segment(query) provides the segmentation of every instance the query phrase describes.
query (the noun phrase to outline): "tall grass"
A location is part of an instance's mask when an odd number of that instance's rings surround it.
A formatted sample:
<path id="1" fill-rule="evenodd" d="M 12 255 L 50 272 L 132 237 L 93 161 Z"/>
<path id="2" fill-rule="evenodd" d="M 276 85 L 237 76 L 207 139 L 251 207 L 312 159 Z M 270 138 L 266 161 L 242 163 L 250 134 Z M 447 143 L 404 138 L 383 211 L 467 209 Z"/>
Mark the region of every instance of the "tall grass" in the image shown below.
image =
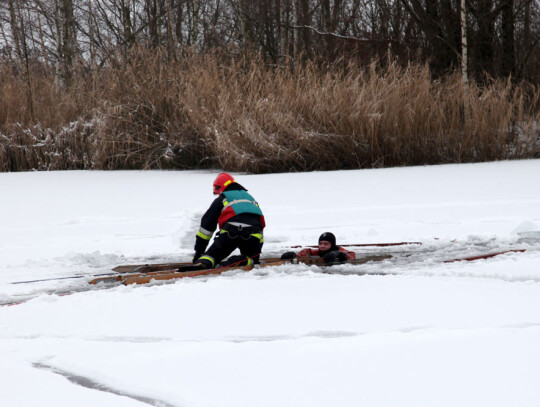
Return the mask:
<path id="1" fill-rule="evenodd" d="M 538 156 L 540 108 L 538 87 L 494 81 L 490 86 L 463 85 L 459 74 L 440 81 L 431 80 L 428 68 L 420 66 L 378 68 L 375 64 L 368 70 L 352 65 L 325 69 L 310 63 L 293 68 L 268 67 L 255 58 L 236 60 L 220 55 L 192 55 L 177 63 L 165 63 L 160 55 L 138 52 L 123 69 L 105 68 L 98 74 L 76 75 L 72 89 L 61 92 L 55 91 L 53 74 L 42 70 L 32 72 L 33 118 L 29 112 L 26 85 L 7 67 L 0 76 L 0 171 L 82 168 L 108 169 L 197 168 L 218 167 L 230 171 L 265 172 L 299 171 L 484 161 Z"/>

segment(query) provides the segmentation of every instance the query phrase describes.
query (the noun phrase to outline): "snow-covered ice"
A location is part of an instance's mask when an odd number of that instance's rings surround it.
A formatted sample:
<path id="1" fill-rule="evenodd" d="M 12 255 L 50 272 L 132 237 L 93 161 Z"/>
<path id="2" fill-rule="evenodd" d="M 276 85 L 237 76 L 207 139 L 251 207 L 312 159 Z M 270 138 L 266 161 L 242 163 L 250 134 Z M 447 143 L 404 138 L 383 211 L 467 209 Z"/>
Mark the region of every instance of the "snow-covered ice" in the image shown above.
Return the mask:
<path id="1" fill-rule="evenodd" d="M 257 175 L 233 174 L 259 201 L 267 220 L 264 255 L 278 255 L 294 244 L 313 245 L 323 231 L 333 231 L 341 243 L 421 241 L 422 247 L 358 248 L 360 254 L 388 250 L 433 252 L 415 261 L 386 261 L 356 266 L 337 266 L 330 275 L 315 266 L 291 265 L 143 286 L 125 286 L 87 291 L 65 296 L 39 293 L 85 286 L 90 275 L 105 273 L 118 264 L 190 260 L 198 221 L 214 197 L 210 194 L 215 171 L 32 172 L 0 174 L 0 304 L 35 297 L 18 305 L 0 307 L 0 398 L 2 406 L 217 406 L 416 406 L 536 406 L 540 405 L 540 245 L 537 239 L 540 223 L 540 160 L 368 170 Z M 445 259 L 509 249 L 527 249 L 475 262 L 441 263 Z M 32 280 L 46 280 L 20 284 L 11 283 Z"/>

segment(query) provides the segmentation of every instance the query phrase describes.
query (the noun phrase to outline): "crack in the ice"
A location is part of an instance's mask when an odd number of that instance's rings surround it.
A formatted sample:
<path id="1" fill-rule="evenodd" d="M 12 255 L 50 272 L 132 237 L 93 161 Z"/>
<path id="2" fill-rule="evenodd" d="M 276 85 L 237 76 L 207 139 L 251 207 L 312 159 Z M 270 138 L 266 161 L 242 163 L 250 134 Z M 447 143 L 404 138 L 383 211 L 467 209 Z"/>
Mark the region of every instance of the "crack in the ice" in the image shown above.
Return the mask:
<path id="1" fill-rule="evenodd" d="M 130 393 L 129 392 L 113 388 L 98 382 L 90 378 L 72 373 L 43 363 L 35 362 L 37 363 L 33 363 L 33 367 L 44 370 L 47 370 L 55 374 L 61 375 L 71 382 L 75 384 L 89 389 L 96 390 L 124 397 L 127 397 L 140 402 L 156 407 L 177 407 L 177 406 L 162 400 Z"/>
<path id="2" fill-rule="evenodd" d="M 348 331 L 317 331 L 315 332 L 308 333 L 301 335 L 271 335 L 249 336 L 226 337 L 221 340 L 234 343 L 257 342 L 266 342 L 285 341 L 309 338 L 334 339 L 364 335 L 365 333 L 352 332 Z"/>

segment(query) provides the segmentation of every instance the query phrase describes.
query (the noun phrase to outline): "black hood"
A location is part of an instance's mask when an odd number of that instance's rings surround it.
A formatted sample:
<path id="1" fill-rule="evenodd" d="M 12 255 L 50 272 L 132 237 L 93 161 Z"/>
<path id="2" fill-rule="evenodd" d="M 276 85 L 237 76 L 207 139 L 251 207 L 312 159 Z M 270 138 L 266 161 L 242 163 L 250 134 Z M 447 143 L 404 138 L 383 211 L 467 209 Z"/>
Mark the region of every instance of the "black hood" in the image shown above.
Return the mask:
<path id="1" fill-rule="evenodd" d="M 331 243 L 331 247 L 327 250 L 323 251 L 319 251 L 319 255 L 322 257 L 323 256 L 329 252 L 339 250 L 339 248 L 336 244 L 336 238 L 334 234 L 330 232 L 325 232 L 319 237 L 318 242 L 323 241 L 327 241 Z"/>

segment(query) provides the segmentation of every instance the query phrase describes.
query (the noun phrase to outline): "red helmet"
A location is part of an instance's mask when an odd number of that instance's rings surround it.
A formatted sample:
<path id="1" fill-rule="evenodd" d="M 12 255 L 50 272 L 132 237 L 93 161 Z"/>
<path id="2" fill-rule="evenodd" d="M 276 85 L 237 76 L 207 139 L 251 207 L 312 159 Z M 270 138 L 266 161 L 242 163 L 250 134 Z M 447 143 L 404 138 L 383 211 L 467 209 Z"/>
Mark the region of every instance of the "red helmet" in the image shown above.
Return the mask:
<path id="1" fill-rule="evenodd" d="M 213 186 L 213 193 L 214 195 L 218 195 L 222 193 L 225 189 L 226 187 L 232 183 L 236 182 L 235 180 L 230 174 L 226 173 L 220 173 L 216 178 L 214 181 Z"/>

